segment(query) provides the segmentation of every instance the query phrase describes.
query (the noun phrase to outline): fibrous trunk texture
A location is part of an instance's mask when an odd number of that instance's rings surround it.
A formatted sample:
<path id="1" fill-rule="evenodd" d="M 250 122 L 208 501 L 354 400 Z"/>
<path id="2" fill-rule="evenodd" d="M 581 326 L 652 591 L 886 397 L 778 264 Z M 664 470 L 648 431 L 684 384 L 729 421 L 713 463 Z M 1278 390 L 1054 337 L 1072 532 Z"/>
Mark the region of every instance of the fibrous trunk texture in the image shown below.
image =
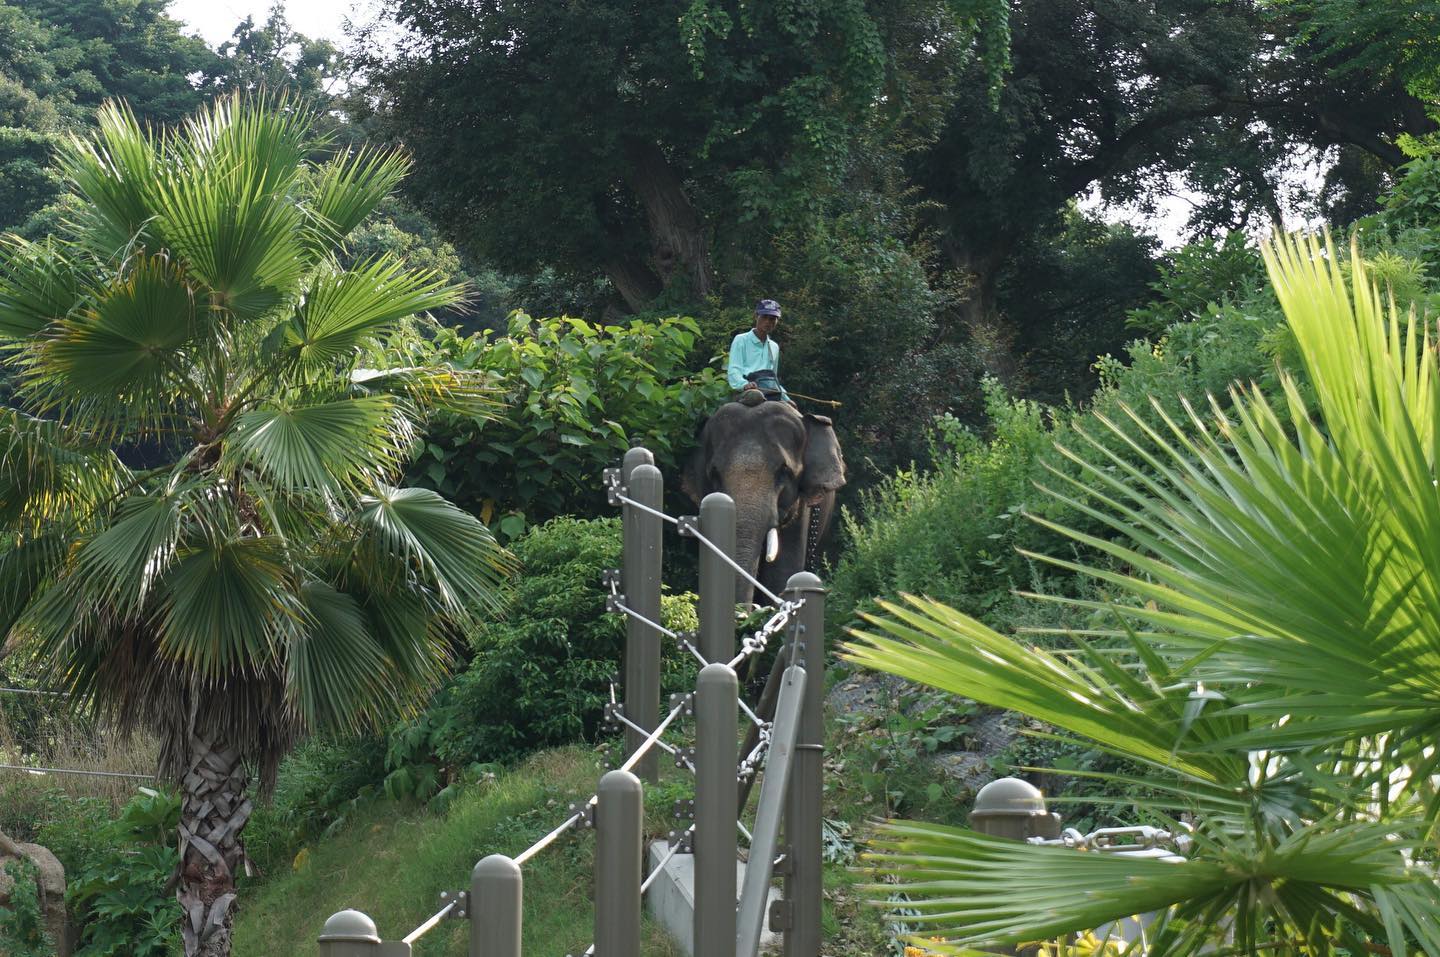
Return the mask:
<path id="1" fill-rule="evenodd" d="M 248 777 L 238 750 L 193 732 L 188 736 L 186 768 L 182 779 L 183 799 L 179 830 L 180 878 L 177 897 L 186 915 L 182 927 L 186 957 L 229 957 L 231 951 L 236 871 L 244 866 L 245 856 L 240 835 L 251 814 L 252 805 L 245 795 Z"/>

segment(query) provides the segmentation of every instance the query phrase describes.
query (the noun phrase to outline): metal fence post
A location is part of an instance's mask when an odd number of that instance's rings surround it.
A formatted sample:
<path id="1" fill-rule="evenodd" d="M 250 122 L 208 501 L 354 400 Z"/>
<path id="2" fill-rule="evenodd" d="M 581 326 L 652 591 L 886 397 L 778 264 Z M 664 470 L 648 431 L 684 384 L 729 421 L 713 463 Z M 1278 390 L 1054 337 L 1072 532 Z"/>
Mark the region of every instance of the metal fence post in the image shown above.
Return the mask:
<path id="1" fill-rule="evenodd" d="M 523 880 L 520 868 L 512 858 L 495 853 L 479 861 L 472 871 L 469 905 L 470 929 L 469 957 L 521 957 L 523 903 Z"/>
<path id="2" fill-rule="evenodd" d="M 716 549 L 700 545 L 698 614 L 699 626 L 699 651 L 707 662 L 727 662 L 735 655 L 735 571 L 716 551 L 733 558 L 736 544 L 736 512 L 733 499 L 724 493 L 716 492 L 706 496 L 700 504 L 699 525 L 701 534 L 715 545 Z"/>
<path id="3" fill-rule="evenodd" d="M 972 828 L 980 833 L 1017 841 L 1024 841 L 1031 837 L 1058 838 L 1061 821 L 1058 815 L 1047 811 L 1042 791 L 1023 780 L 1011 776 L 990 781 L 977 792 L 969 820 Z M 995 951 L 1029 957 L 1038 953 L 1038 947 L 1006 948 Z"/>
<path id="4" fill-rule="evenodd" d="M 656 623 L 661 622 L 662 519 L 627 504 L 623 510 L 623 587 L 627 606 L 643 618 Z M 631 616 L 627 616 L 627 637 L 624 662 L 625 695 L 624 715 L 644 731 L 626 728 L 626 756 L 632 755 L 659 720 L 661 637 L 654 629 Z M 630 499 L 657 511 L 662 510 L 663 486 L 660 471 L 647 461 L 652 456 L 645 449 L 632 449 L 625 454 L 622 475 Z M 653 783 L 658 782 L 658 759 L 653 751 L 644 757 L 635 770 L 640 777 Z"/>
<path id="5" fill-rule="evenodd" d="M 1020 841 L 1034 837 L 1053 838 L 1059 836 L 1059 816 L 1047 811 L 1042 791 L 1023 780 L 1011 776 L 990 781 L 977 792 L 969 822 L 973 829 L 984 834 Z"/>
<path id="6" fill-rule="evenodd" d="M 810 677 L 801 710 L 787 802 L 785 830 L 789 865 L 786 871 L 784 895 L 790 922 L 784 933 L 784 957 L 818 957 L 821 951 L 823 823 L 823 758 L 824 740 L 825 608 L 826 592 L 818 576 L 802 571 L 790 577 L 783 598 L 805 601 L 798 613 L 800 628 L 796 638 L 804 647 L 793 649 L 791 661 L 804 667 Z"/>
<path id="7" fill-rule="evenodd" d="M 717 661 L 700 670 L 696 695 L 696 779 L 694 856 L 695 878 L 694 888 L 693 957 L 734 957 L 737 926 L 736 906 L 737 888 L 736 875 L 738 798 L 734 784 L 738 759 L 735 732 L 738 715 L 738 677 L 728 665 Z M 725 589 L 727 601 L 733 596 L 733 583 Z"/>
<path id="8" fill-rule="evenodd" d="M 354 910 L 343 910 L 331 916 L 326 922 L 318 940 L 320 957 L 376 957 L 381 941 L 374 922 L 364 913 Z"/>
<path id="9" fill-rule="evenodd" d="M 643 814 L 643 787 L 639 778 L 630 772 L 615 770 L 603 775 L 597 788 L 595 887 L 595 953 L 612 957 L 638 957 L 640 950 Z"/>

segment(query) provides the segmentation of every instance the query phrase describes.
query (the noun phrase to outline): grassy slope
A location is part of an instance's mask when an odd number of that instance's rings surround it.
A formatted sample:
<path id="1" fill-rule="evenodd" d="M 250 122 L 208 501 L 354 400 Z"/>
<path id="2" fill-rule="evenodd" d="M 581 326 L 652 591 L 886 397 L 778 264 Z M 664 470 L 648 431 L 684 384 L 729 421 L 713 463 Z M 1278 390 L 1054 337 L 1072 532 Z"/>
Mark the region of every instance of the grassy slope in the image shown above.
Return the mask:
<path id="1" fill-rule="evenodd" d="M 437 910 L 439 892 L 465 887 L 473 862 L 490 853 L 516 854 L 563 819 L 567 803 L 590 795 L 601 772 L 594 752 L 573 747 L 540 753 L 493 783 L 475 786 L 442 815 L 381 801 L 333 838 L 302 853 L 305 863 L 295 872 L 275 876 L 242 893 L 235 940 L 235 957 L 263 957 L 314 953 L 316 936 L 328 915 L 350 906 L 367 912 L 387 939 L 399 939 Z M 524 867 L 526 952 L 547 957 L 582 953 L 592 940 L 593 834 L 560 840 Z M 827 951 L 852 957 L 890 954 L 889 935 L 877 909 L 862 905 L 856 886 L 864 876 L 844 865 L 826 866 L 825 935 Z M 878 810 L 850 781 L 832 780 L 827 784 L 826 817 L 850 821 L 861 838 Z M 662 764 L 662 785 L 647 790 L 647 834 L 661 835 L 672 826 L 667 817 L 674 798 L 692 796 L 688 777 Z M 467 933 L 462 923 L 445 921 L 415 945 L 416 957 L 458 957 L 466 953 Z M 654 926 L 646 926 L 645 957 L 677 957 L 682 951 Z M 848 749 L 838 727 L 831 727 L 831 755 L 843 762 Z M 755 790 L 747 817 L 753 818 Z"/>
<path id="2" fill-rule="evenodd" d="M 381 802 L 332 839 L 305 852 L 305 863 L 295 872 L 268 879 L 242 898 L 234 945 L 235 957 L 275 957 L 316 952 L 315 940 L 327 916 L 350 906 L 370 914 L 386 939 L 399 939 L 437 910 L 440 891 L 465 888 L 474 862 L 489 853 L 517 854 L 562 819 L 568 802 L 590 795 L 599 776 L 594 753 L 575 747 L 541 753 L 493 783 L 474 787 L 441 815 Z M 524 867 L 526 906 L 524 920 L 527 952 L 548 955 L 583 952 L 592 941 L 591 876 L 594 837 L 588 833 L 556 843 Z M 445 921 L 414 946 L 417 957 L 465 955 L 467 934 L 462 921 Z M 646 956 L 675 957 L 679 952 L 657 929 L 647 928 Z M 659 816 L 652 814 L 650 831 L 664 831 Z"/>

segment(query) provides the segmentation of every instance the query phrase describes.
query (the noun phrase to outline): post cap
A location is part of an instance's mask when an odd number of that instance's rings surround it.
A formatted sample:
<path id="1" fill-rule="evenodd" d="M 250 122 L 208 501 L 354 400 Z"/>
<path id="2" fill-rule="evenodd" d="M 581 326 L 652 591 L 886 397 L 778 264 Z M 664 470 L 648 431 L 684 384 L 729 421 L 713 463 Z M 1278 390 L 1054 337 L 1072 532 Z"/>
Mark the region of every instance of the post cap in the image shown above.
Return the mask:
<path id="1" fill-rule="evenodd" d="M 788 579 L 784 590 L 788 592 L 811 593 L 824 592 L 825 588 L 820 578 L 812 573 L 802 571 L 794 574 Z"/>
<path id="2" fill-rule="evenodd" d="M 478 880 L 487 881 L 509 881 L 518 882 L 521 878 L 521 869 L 512 858 L 499 854 L 492 854 L 478 861 L 472 870 L 472 881 Z"/>
<path id="3" fill-rule="evenodd" d="M 332 915 L 325 924 L 318 943 L 345 942 L 381 943 L 376 924 L 365 914 L 351 908 Z"/>
<path id="4" fill-rule="evenodd" d="M 1004 777 L 988 783 L 976 794 L 972 816 L 1030 816 L 1047 814 L 1045 801 L 1041 791 L 1024 780 L 1012 777 Z"/>

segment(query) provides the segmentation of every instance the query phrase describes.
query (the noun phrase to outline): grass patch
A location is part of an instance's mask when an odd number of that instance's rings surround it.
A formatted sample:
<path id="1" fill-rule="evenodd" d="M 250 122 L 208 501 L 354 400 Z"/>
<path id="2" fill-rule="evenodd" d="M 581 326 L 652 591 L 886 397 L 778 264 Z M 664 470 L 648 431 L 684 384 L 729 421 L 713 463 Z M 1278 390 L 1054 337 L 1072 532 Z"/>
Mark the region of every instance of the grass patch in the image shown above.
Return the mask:
<path id="1" fill-rule="evenodd" d="M 362 910 L 374 919 L 384 938 L 399 940 L 439 909 L 439 893 L 467 888 L 473 863 L 492 853 L 518 854 L 564 818 L 567 804 L 592 794 L 601 770 L 593 751 L 572 747 L 541 753 L 492 781 L 475 785 L 455 800 L 443 815 L 384 801 L 357 815 L 351 825 L 323 843 L 302 850 L 291 873 L 272 876 L 242 894 L 233 950 L 238 957 L 310 952 L 328 915 L 348 907 Z M 587 832 L 559 841 L 525 866 L 525 949 L 540 954 L 582 953 L 593 940 L 593 834 Z M 468 931 L 463 921 L 445 921 L 414 945 L 417 957 L 459 957 L 467 952 Z M 660 930 L 646 924 L 644 953 L 650 957 L 678 957 L 680 951 Z M 658 836 L 668 830 L 669 803 L 658 799 L 647 801 L 647 831 Z"/>

